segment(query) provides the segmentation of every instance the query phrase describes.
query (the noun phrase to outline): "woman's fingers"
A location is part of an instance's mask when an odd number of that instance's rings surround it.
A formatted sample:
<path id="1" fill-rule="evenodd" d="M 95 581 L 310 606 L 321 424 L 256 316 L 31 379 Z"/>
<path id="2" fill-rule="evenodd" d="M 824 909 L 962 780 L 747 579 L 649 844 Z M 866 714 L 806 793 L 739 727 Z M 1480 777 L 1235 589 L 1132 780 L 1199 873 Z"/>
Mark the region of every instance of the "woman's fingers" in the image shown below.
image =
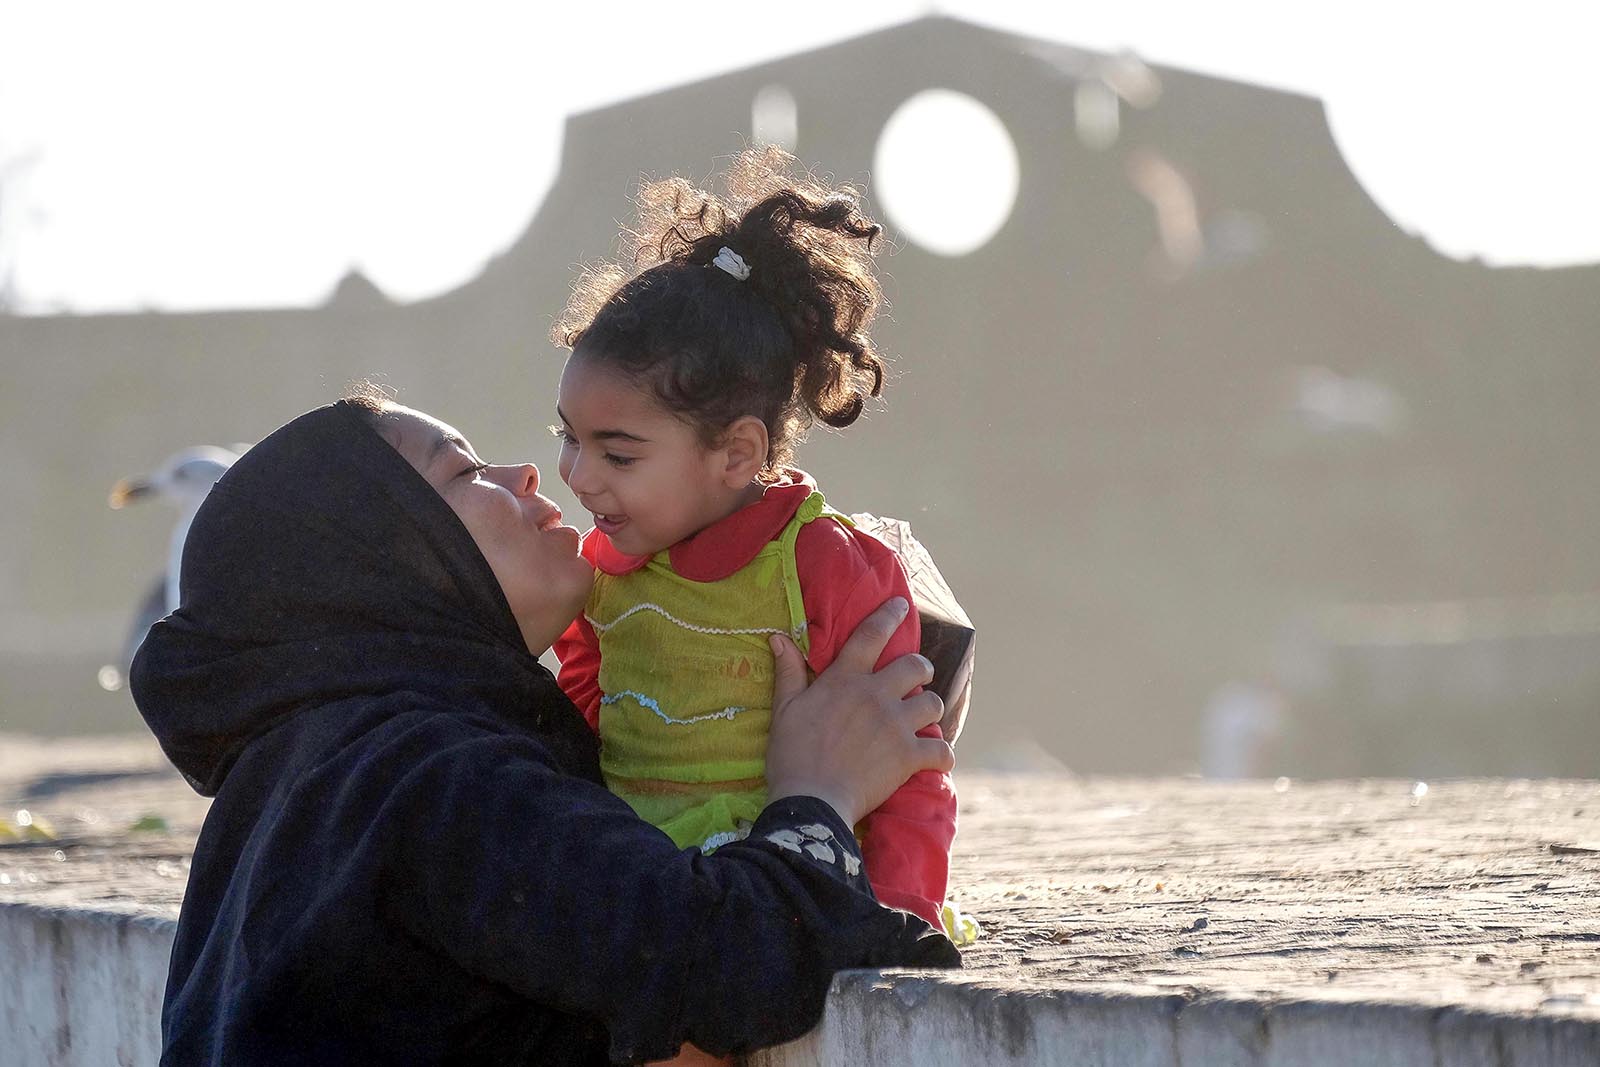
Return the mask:
<path id="1" fill-rule="evenodd" d="M 914 742 L 916 756 L 921 762 L 920 769 L 947 772 L 953 769 L 955 762 L 953 750 L 947 742 L 937 738 L 916 738 Z"/>
<path id="2" fill-rule="evenodd" d="M 908 653 L 892 661 L 876 672 L 876 678 L 892 691 L 892 698 L 904 697 L 916 687 L 928 685 L 933 680 L 934 670 L 931 661 L 917 653 Z"/>
<path id="3" fill-rule="evenodd" d="M 809 795 L 829 802 L 847 823 L 855 824 L 920 769 L 947 770 L 954 762 L 949 746 L 937 737 L 919 738 L 914 735 L 941 721 L 944 706 L 938 695 L 927 690 L 906 696 L 933 679 L 933 664 L 918 653 L 899 656 L 874 674 L 873 668 L 893 634 L 909 614 L 909 603 L 897 596 L 867 617 L 856 629 L 832 662 L 808 687 L 804 659 L 791 640 L 777 635 L 771 641 L 775 659 L 773 714 L 767 754 L 767 776 L 770 796 Z"/>
<path id="4" fill-rule="evenodd" d="M 941 721 L 944 713 L 943 701 L 938 694 L 929 690 L 925 690 L 919 694 L 904 699 L 901 704 L 902 712 L 918 730 Z"/>
<path id="5" fill-rule="evenodd" d="M 843 666 L 846 671 L 870 673 L 894 633 L 909 614 L 910 606 L 906 598 L 897 596 L 890 599 L 862 621 L 838 652 L 831 667 Z"/>
<path id="6" fill-rule="evenodd" d="M 785 634 L 773 634 L 769 640 L 775 659 L 775 672 L 772 707 L 776 711 L 785 707 L 790 700 L 805 690 L 807 684 L 806 669 L 804 659 L 795 643 Z"/>

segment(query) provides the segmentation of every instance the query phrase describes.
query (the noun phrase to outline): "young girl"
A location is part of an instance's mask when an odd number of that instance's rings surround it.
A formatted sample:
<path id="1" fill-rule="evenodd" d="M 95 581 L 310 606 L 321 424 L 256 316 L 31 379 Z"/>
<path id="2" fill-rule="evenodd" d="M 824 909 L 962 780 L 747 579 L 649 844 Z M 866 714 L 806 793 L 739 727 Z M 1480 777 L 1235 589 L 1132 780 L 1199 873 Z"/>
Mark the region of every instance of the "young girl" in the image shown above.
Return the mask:
<path id="1" fill-rule="evenodd" d="M 582 549 L 597 573 L 586 610 L 556 645 L 562 686 L 600 734 L 606 783 L 680 846 L 710 850 L 744 835 L 765 803 L 764 766 L 773 673 L 772 634 L 794 638 L 814 672 L 825 668 L 858 622 L 892 595 L 911 596 L 895 553 L 828 508 L 809 475 L 786 464 L 811 423 L 848 427 L 882 388 L 883 366 L 866 333 L 881 294 L 868 258 L 881 227 L 861 215 L 852 189 L 831 190 L 791 174 L 792 158 L 771 149 L 748 151 L 736 159 L 723 200 L 676 179 L 648 184 L 640 194 L 640 227 L 631 235 L 637 272 L 592 273 L 582 280 L 553 337 L 571 348 L 558 393 L 559 474 L 595 520 Z M 881 902 L 916 913 L 939 928 L 957 805 L 948 774 L 918 773 L 858 827 L 867 873 Z M 919 626 L 914 610 L 883 653 L 884 661 L 919 647 Z M 799 836 L 785 847 L 828 852 L 826 843 Z"/>

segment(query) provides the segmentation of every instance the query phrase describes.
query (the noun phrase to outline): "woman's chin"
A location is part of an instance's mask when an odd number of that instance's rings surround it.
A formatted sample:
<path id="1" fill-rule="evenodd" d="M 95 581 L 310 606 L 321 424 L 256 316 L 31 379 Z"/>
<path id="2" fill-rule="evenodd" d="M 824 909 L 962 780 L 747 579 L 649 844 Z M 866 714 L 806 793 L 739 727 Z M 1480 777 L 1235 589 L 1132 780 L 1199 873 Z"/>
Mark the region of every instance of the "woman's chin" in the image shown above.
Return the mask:
<path id="1" fill-rule="evenodd" d="M 531 651 L 537 656 L 551 647 L 581 613 L 588 599 L 593 582 L 593 571 L 580 556 L 569 574 L 563 574 L 560 589 L 547 588 L 543 590 L 538 604 L 525 611 L 517 613 L 519 625 Z"/>
<path id="2" fill-rule="evenodd" d="M 581 541 L 581 532 L 572 526 L 561 525 L 552 527 L 546 531 L 545 535 L 559 538 L 570 543 L 572 553 L 577 554 Z"/>

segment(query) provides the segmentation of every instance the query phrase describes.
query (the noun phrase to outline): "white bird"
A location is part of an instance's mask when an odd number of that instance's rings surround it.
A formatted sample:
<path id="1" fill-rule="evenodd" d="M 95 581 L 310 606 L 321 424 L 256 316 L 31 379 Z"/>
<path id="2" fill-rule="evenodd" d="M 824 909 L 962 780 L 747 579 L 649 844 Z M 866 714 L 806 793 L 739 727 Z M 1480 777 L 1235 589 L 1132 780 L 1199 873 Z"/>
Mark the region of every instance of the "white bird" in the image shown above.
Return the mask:
<path id="1" fill-rule="evenodd" d="M 247 446 L 237 446 L 236 450 L 214 446 L 195 446 L 175 453 L 151 474 L 121 479 L 110 492 L 109 506 L 118 510 L 132 501 L 154 495 L 177 508 L 179 517 L 170 537 L 165 572 L 142 602 L 123 659 L 124 670 L 150 626 L 177 608 L 179 600 L 181 558 L 188 531 L 196 513 L 212 487 L 238 458 Z"/>

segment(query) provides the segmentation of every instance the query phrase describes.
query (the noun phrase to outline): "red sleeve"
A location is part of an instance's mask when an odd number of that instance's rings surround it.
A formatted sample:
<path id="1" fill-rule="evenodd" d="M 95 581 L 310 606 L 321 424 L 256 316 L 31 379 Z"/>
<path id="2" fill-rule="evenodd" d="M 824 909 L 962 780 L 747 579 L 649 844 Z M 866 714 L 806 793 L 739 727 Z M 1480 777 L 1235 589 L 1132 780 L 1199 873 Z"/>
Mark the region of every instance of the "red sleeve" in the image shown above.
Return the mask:
<path id="1" fill-rule="evenodd" d="M 942 930 L 939 912 L 947 888 L 949 855 L 956 827 L 956 795 L 949 773 L 923 770 L 915 775 L 861 823 L 863 855 L 872 886 L 881 903 L 917 914 Z M 874 537 L 822 518 L 804 526 L 796 543 L 796 566 L 807 615 L 810 646 L 807 663 L 816 672 L 826 668 L 858 624 L 892 595 L 912 596 L 898 557 Z M 892 637 L 877 666 L 920 648 L 920 624 L 914 611 Z M 942 737 L 936 723 L 919 732 L 923 736 Z"/>
<path id="2" fill-rule="evenodd" d="M 588 620 L 581 614 L 555 642 L 552 649 L 559 662 L 558 684 L 597 733 L 601 693 L 598 680 L 600 653 L 597 636 Z M 592 538 L 585 537 L 581 553 L 593 564 Z"/>

